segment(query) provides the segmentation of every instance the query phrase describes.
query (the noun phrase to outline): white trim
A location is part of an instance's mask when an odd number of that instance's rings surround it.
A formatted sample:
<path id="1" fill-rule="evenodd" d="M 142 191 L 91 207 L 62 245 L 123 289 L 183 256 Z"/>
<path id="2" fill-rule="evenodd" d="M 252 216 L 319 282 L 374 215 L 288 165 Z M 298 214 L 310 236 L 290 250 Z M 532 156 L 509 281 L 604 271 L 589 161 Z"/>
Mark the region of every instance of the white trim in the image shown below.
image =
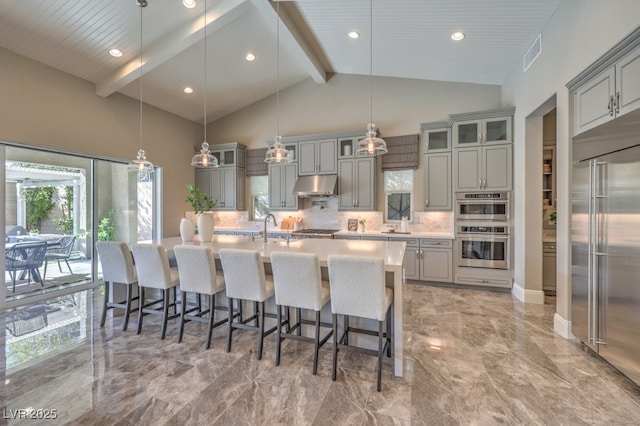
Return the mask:
<path id="1" fill-rule="evenodd" d="M 528 290 L 521 287 L 521 286 L 514 282 L 512 289 L 512 295 L 522 302 L 526 303 L 539 304 L 544 304 L 544 292 L 541 290 Z"/>
<path id="2" fill-rule="evenodd" d="M 566 339 L 571 340 L 575 339 L 575 337 L 571 331 L 572 325 L 571 321 L 565 319 L 557 313 L 555 313 L 554 318 L 554 331 L 562 337 Z"/>

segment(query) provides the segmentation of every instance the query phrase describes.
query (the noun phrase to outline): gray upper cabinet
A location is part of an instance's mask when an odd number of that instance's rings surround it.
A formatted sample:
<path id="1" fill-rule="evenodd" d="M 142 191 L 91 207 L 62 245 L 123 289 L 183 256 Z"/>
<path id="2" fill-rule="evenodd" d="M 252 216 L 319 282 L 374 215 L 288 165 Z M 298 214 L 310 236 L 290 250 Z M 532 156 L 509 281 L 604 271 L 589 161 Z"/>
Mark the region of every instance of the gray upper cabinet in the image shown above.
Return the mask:
<path id="1" fill-rule="evenodd" d="M 483 147 L 454 149 L 455 167 L 455 191 L 496 190 L 511 190 L 512 186 L 512 144 L 505 144 L 501 145 L 494 145 Z"/>
<path id="2" fill-rule="evenodd" d="M 425 153 L 449 152 L 451 149 L 451 142 L 450 127 L 448 122 L 440 122 L 422 123 L 421 126 L 423 140 Z"/>
<path id="3" fill-rule="evenodd" d="M 451 152 L 442 152 L 440 153 L 429 153 L 425 155 L 425 211 L 452 210 L 452 189 L 451 156 Z"/>
<path id="4" fill-rule="evenodd" d="M 337 174 L 337 138 L 324 140 L 314 141 L 306 141 L 298 143 L 298 153 L 299 175 L 332 174 Z"/>
<path id="5" fill-rule="evenodd" d="M 195 173 L 195 185 L 213 199 L 216 203 L 214 210 L 244 210 L 245 206 L 245 193 L 244 189 L 245 185 L 245 146 L 237 143 L 231 143 L 212 146 L 212 154 L 219 160 L 219 167 L 215 168 L 196 168 Z"/>
<path id="6" fill-rule="evenodd" d="M 452 127 L 452 136 L 454 147 L 464 147 L 488 144 L 500 144 L 512 142 L 512 120 L 511 116 L 500 117 L 481 119 L 468 120 L 455 122 Z"/>
<path id="7" fill-rule="evenodd" d="M 376 192 L 375 177 L 376 157 L 357 157 L 352 159 L 343 159 L 339 161 L 338 180 L 339 210 L 375 210 L 375 198 Z"/>
<path id="8" fill-rule="evenodd" d="M 298 197 L 293 195 L 293 188 L 298 176 L 298 164 L 294 163 L 282 163 L 280 164 L 273 164 L 269 165 L 269 196 L 270 210 L 298 210 Z"/>
<path id="9" fill-rule="evenodd" d="M 596 76 L 581 84 L 573 91 L 574 103 L 574 135 L 578 134 L 614 119 L 636 109 L 640 108 L 640 46 L 636 48 L 618 60 Z"/>

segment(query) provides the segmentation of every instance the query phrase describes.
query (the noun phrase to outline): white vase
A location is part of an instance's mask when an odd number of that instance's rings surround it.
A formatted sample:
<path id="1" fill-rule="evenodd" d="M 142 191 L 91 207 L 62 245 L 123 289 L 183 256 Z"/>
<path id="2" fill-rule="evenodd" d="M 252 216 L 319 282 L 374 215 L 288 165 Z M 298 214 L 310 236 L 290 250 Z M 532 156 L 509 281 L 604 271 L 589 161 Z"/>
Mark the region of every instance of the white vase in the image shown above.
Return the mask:
<path id="1" fill-rule="evenodd" d="M 364 233 L 365 231 L 365 224 L 359 224 L 358 229 L 359 232 Z"/>
<path id="2" fill-rule="evenodd" d="M 195 226 L 192 220 L 188 218 L 182 218 L 180 224 L 180 235 L 183 242 L 188 242 L 192 241 L 195 233 Z"/>
<path id="3" fill-rule="evenodd" d="M 203 213 L 198 215 L 198 232 L 199 238 L 201 242 L 207 242 L 211 240 L 213 234 L 214 226 L 214 222 L 212 214 L 208 213 Z"/>

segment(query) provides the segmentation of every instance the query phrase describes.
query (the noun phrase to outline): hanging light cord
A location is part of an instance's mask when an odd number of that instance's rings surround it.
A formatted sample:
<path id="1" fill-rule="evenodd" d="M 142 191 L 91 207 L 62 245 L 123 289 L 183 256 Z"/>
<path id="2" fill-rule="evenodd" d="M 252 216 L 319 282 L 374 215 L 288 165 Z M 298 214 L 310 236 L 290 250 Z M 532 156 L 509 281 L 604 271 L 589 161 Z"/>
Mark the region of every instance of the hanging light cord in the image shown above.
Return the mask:
<path id="1" fill-rule="evenodd" d="M 280 57 L 279 46 L 279 25 L 280 21 L 279 14 L 280 1 L 277 1 L 276 12 L 277 12 L 276 17 L 276 137 L 280 136 L 280 132 L 279 107 L 279 83 L 280 65 L 279 61 Z"/>
<path id="2" fill-rule="evenodd" d="M 204 2 L 204 92 L 203 96 L 204 100 L 204 116 L 203 120 L 204 124 L 204 142 L 207 142 L 207 4 L 206 0 Z"/>
<path id="3" fill-rule="evenodd" d="M 142 81 L 143 77 L 143 60 L 142 56 L 143 42 L 143 15 L 142 11 L 145 6 L 146 8 L 146 2 L 137 2 L 140 7 L 140 63 L 139 65 L 140 69 L 139 84 L 140 112 L 140 149 L 142 149 L 143 133 L 143 107 L 142 103 L 143 89 Z"/>
<path id="4" fill-rule="evenodd" d="M 373 0 L 370 0 L 370 123 L 373 123 L 373 87 L 372 78 L 373 56 L 373 35 L 372 12 L 372 4 Z"/>

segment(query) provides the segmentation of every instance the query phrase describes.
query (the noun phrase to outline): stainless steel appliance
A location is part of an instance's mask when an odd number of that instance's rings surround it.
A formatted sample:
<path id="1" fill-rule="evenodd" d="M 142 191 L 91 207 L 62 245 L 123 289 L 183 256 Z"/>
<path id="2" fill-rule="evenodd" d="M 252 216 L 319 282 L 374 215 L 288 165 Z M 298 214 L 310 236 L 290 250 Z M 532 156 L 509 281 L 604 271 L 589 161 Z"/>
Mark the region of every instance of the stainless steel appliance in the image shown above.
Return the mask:
<path id="1" fill-rule="evenodd" d="M 338 232 L 338 230 L 324 229 L 305 229 L 292 232 L 291 235 L 297 238 L 322 238 L 329 239 L 333 238 L 334 233 Z"/>
<path id="2" fill-rule="evenodd" d="M 572 331 L 575 336 L 638 384 L 640 384 L 640 278 L 640 145 L 574 163 L 572 197 Z M 600 144 L 606 148 L 608 139 Z M 578 150 L 574 148 L 574 157 Z"/>
<path id="3" fill-rule="evenodd" d="M 508 225 L 502 224 L 465 224 L 457 226 L 457 262 L 458 266 L 500 269 L 509 269 L 509 259 L 510 255 L 509 238 L 509 229 Z"/>
<path id="4" fill-rule="evenodd" d="M 473 220 L 474 221 L 478 220 L 482 221 L 485 220 L 509 222 L 509 192 L 483 192 L 481 193 L 456 193 L 456 220 L 461 221 Z"/>

